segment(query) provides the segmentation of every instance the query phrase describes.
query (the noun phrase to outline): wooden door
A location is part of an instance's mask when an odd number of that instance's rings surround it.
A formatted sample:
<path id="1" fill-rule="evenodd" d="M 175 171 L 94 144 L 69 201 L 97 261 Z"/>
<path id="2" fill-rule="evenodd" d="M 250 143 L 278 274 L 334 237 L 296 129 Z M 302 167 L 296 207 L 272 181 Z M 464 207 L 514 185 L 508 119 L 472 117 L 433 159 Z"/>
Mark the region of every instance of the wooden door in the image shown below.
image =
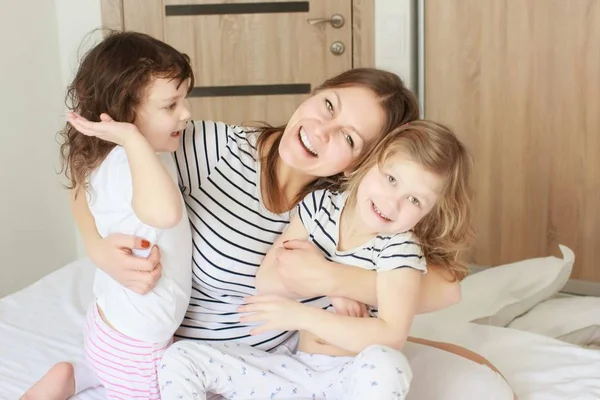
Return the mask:
<path id="1" fill-rule="evenodd" d="M 268 3 L 250 0 L 103 0 L 103 22 L 110 27 L 147 33 L 168 43 L 190 56 L 196 79 L 196 85 L 190 96 L 193 118 L 220 120 L 235 124 L 264 120 L 272 125 L 285 123 L 298 104 L 319 84 L 325 79 L 357 65 L 372 65 L 372 2 L 355 0 L 354 11 L 352 0 L 272 1 Z M 335 13 L 342 17 L 344 23 L 319 22 L 319 19 L 330 19 Z M 357 39 L 353 36 L 353 25 L 357 36 L 365 36 Z"/>
<path id="2" fill-rule="evenodd" d="M 559 255 L 557 244 L 562 243 L 573 249 L 576 255 L 573 278 L 600 282 L 600 0 L 426 0 L 425 5 L 425 107 L 427 117 L 445 122 L 455 128 L 475 154 L 476 224 L 478 239 L 473 261 L 482 265 L 494 265 L 536 256 Z"/>

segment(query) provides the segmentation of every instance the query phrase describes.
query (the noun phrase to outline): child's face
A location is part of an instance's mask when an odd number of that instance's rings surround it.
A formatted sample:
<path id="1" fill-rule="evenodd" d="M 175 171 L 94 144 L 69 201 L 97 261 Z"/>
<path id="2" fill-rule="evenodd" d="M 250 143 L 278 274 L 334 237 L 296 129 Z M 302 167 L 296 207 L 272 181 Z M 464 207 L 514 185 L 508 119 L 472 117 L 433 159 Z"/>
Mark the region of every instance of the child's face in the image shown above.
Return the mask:
<path id="1" fill-rule="evenodd" d="M 145 96 L 137 111 L 135 124 L 154 149 L 158 152 L 174 152 L 179 146 L 181 133 L 191 115 L 186 103 L 186 98 L 189 86 L 189 81 L 184 81 L 178 86 L 179 81 L 157 78 L 152 81 L 148 88 Z"/>
<path id="2" fill-rule="evenodd" d="M 436 203 L 442 184 L 442 179 L 437 175 L 426 170 L 420 165 L 401 155 L 393 157 L 381 167 L 376 165 L 367 173 L 358 187 L 356 199 L 356 215 L 360 217 L 366 229 L 372 234 L 394 234 L 409 231 L 425 216 L 430 212 Z"/>

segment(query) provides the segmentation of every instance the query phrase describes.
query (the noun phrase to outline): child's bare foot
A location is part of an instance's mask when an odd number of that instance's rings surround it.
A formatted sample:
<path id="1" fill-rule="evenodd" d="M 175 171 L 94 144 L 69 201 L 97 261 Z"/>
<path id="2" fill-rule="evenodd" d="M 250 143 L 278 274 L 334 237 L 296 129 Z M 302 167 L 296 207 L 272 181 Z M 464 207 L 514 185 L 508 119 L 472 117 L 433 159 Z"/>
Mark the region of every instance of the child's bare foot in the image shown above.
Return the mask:
<path id="1" fill-rule="evenodd" d="M 55 365 L 36 383 L 19 399 L 22 400 L 64 400 L 75 394 L 75 383 L 73 366 L 70 363 L 62 362 Z"/>

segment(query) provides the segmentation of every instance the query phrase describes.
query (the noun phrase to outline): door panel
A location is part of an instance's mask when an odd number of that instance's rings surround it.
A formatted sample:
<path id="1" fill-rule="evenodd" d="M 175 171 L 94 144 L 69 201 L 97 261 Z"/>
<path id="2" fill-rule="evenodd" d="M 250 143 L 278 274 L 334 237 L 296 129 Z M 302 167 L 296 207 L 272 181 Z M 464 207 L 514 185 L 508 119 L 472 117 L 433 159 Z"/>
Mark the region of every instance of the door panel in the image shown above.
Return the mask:
<path id="1" fill-rule="evenodd" d="M 352 2 L 348 0 L 308 1 L 293 2 L 283 1 L 265 3 L 256 1 L 186 1 L 184 5 L 181 0 L 123 0 L 124 29 L 144 32 L 163 40 L 190 56 L 196 79 L 196 88 L 191 95 L 194 118 L 222 120 L 231 123 L 260 120 L 274 124 L 284 122 L 313 88 L 327 78 L 352 67 Z M 329 22 L 310 24 L 308 19 L 329 18 L 337 12 L 346 20 L 340 28 L 334 28 Z M 341 55 L 334 55 L 330 48 L 334 42 L 344 43 L 345 49 Z"/>
<path id="2" fill-rule="evenodd" d="M 576 257 L 573 278 L 600 281 L 600 206 L 600 80 L 600 0 L 426 0 L 426 55 L 426 117 L 450 124 L 475 155 L 475 212 L 477 240 L 474 262 L 484 265 L 495 265 L 525 258 L 559 253 L 557 244 L 565 244 L 574 250 Z"/>

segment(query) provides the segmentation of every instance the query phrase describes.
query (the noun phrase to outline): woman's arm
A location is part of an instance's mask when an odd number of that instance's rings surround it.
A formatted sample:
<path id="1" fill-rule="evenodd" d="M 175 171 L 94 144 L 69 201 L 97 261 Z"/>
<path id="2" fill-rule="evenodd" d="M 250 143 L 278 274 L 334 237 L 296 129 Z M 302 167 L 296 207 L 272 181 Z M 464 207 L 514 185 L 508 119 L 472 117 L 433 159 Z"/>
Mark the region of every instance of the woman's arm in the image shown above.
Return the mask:
<path id="1" fill-rule="evenodd" d="M 450 271 L 440 266 L 428 266 L 428 273 L 422 277 L 420 286 L 419 297 L 419 305 L 417 310 L 417 314 L 423 314 L 440 310 L 460 302 L 461 298 L 461 289 L 460 282 L 454 278 Z"/>
<path id="2" fill-rule="evenodd" d="M 344 293 L 355 293 L 359 298 L 352 299 L 365 304 L 376 304 L 375 295 L 375 273 L 361 268 L 334 263 L 326 260 L 320 251 L 311 243 L 306 240 L 308 234 L 297 213 L 286 229 L 268 251 L 257 273 L 255 283 L 258 294 L 273 294 L 296 299 L 317 296 L 346 297 L 342 295 L 338 296 L 328 292 L 328 284 L 344 287 Z M 351 286 L 350 290 L 345 285 Z"/>
<path id="3" fill-rule="evenodd" d="M 280 278 L 279 273 L 280 268 L 284 261 L 280 259 L 285 250 L 284 243 L 290 240 L 299 239 L 306 239 L 308 235 L 298 215 L 295 215 L 288 226 L 267 252 L 256 275 L 255 284 L 258 293 L 263 294 L 274 294 L 290 298 L 296 298 L 301 295 L 293 293 L 288 290 Z"/>
<path id="4" fill-rule="evenodd" d="M 79 230 L 82 236 L 87 254 L 97 267 L 105 272 L 122 285 L 139 294 L 144 294 L 152 290 L 160 278 L 162 269 L 160 262 L 160 253 L 156 245 L 152 249 L 150 255 L 147 259 L 137 257 L 132 254 L 132 249 L 147 249 L 149 244 L 140 238 L 119 234 L 114 234 L 102 239 L 97 230 L 94 219 L 91 213 L 85 195 L 80 192 L 76 197 L 73 189 L 72 194 L 72 211 Z"/>
<path id="5" fill-rule="evenodd" d="M 285 250 L 279 257 L 289 262 L 281 265 L 271 279 L 280 281 L 280 285 L 299 296 L 306 297 L 325 295 L 333 297 L 343 297 L 352 299 L 378 308 L 376 288 L 377 273 L 374 271 L 352 266 L 326 261 L 321 255 L 321 260 L 310 255 L 310 250 L 296 250 L 296 254 L 286 254 Z M 421 278 L 418 306 L 416 310 L 417 314 L 427 313 L 448 307 L 460 301 L 460 285 L 458 281 L 453 281 L 450 272 L 436 266 L 430 266 L 428 273 Z"/>

